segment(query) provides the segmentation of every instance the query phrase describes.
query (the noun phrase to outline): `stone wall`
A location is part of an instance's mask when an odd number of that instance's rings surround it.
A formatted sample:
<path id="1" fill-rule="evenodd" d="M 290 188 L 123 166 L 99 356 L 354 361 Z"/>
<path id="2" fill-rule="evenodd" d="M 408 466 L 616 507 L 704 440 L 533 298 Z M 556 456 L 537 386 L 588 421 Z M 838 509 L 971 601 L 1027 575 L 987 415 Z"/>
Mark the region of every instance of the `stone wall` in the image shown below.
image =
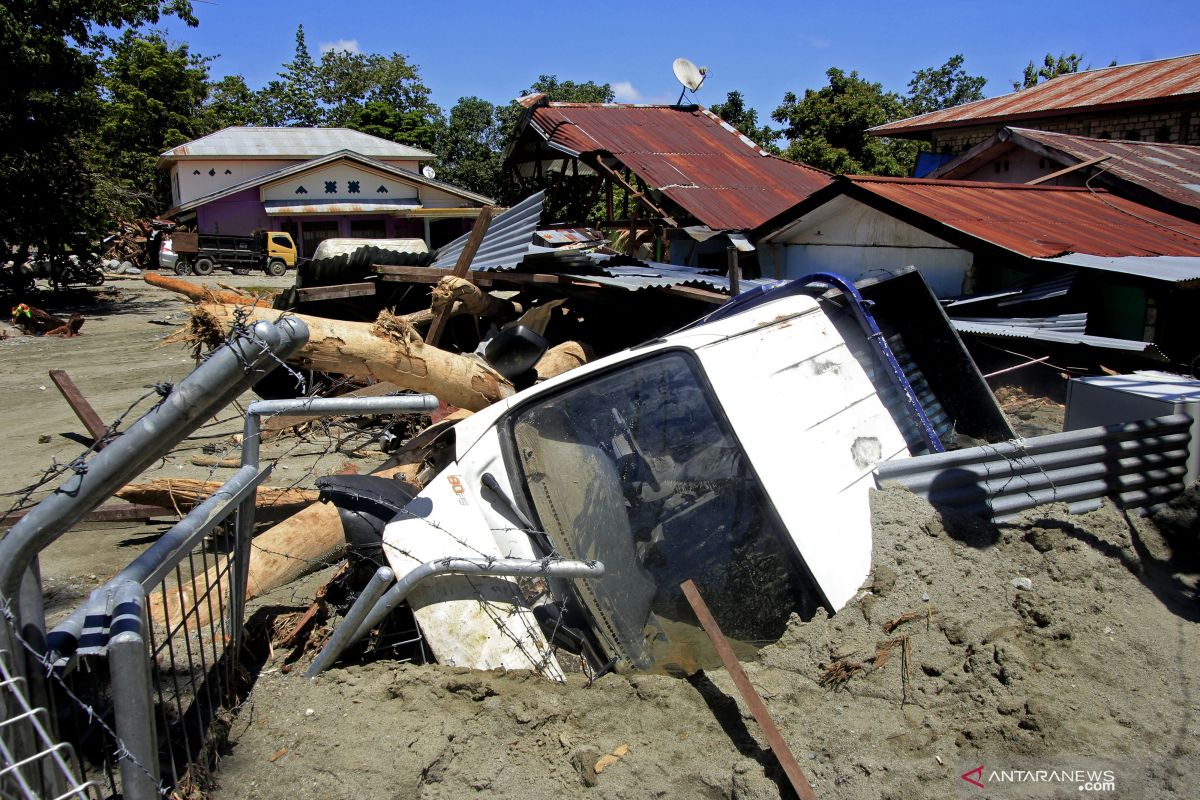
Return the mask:
<path id="1" fill-rule="evenodd" d="M 1118 112 L 1082 114 L 1055 118 L 1015 121 L 1012 126 L 1104 139 L 1129 139 L 1143 141 L 1159 141 L 1178 144 L 1200 145 L 1200 107 L 1162 111 L 1148 106 Z M 932 132 L 932 151 L 959 154 L 988 139 L 1005 125 L 994 124 L 986 126 L 955 128 Z"/>

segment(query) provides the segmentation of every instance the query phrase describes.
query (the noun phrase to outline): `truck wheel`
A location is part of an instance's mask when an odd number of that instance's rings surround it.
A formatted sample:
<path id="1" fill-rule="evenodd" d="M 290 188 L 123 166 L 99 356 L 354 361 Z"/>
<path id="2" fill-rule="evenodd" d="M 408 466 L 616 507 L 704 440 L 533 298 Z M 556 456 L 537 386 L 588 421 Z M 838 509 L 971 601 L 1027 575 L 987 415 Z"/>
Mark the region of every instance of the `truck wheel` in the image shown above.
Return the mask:
<path id="1" fill-rule="evenodd" d="M 281 260 L 277 259 L 270 261 L 266 269 L 266 273 L 271 276 L 277 277 L 282 276 L 286 273 L 286 264 Z"/>
<path id="2" fill-rule="evenodd" d="M 205 276 L 212 273 L 215 265 L 211 259 L 206 257 L 200 257 L 194 262 L 192 269 L 195 274 Z"/>
<path id="3" fill-rule="evenodd" d="M 186 259 L 180 258 L 176 263 L 174 270 L 177 275 L 184 276 L 190 274 L 191 270 L 190 262 Z"/>

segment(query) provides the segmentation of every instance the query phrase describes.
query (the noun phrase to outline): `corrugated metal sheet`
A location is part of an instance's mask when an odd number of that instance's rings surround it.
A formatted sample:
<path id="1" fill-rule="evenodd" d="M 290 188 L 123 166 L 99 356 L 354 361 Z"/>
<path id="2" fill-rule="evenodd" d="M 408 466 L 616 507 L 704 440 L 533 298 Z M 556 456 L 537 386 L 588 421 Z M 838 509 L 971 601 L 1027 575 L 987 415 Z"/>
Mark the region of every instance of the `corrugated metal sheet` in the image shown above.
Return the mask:
<path id="1" fill-rule="evenodd" d="M 1135 422 L 1092 428 L 880 463 L 875 472 L 876 487 L 903 486 L 937 505 L 958 508 L 1001 522 L 1026 509 L 1052 502 L 1086 503 L 1108 495 L 1129 509 L 1165 502 L 1182 490 L 1188 452 L 1190 416 L 1181 414 Z"/>
<path id="2" fill-rule="evenodd" d="M 529 254 L 535 232 L 539 226 L 545 192 L 537 192 L 524 199 L 493 219 L 490 224 L 472 262 L 471 270 L 513 269 Z M 468 232 L 439 249 L 433 267 L 438 268 L 453 268 L 470 236 Z"/>
<path id="3" fill-rule="evenodd" d="M 170 149 L 161 154 L 162 159 L 175 160 L 187 158 L 293 158 L 310 159 L 342 150 L 352 150 L 367 156 L 379 158 L 429 160 L 436 157 L 433 153 L 346 128 L 240 127 L 236 126 L 226 128 Z"/>
<path id="4" fill-rule="evenodd" d="M 990 157 L 988 152 L 996 152 L 1010 144 L 1043 153 L 1050 153 L 1055 160 L 1067 165 L 1109 156 L 1084 174 L 1096 175 L 1093 185 L 1133 184 L 1178 204 L 1200 208 L 1200 191 L 1193 187 L 1200 183 L 1200 147 L 1186 145 L 1099 139 L 1020 128 L 1010 127 L 1002 130 L 993 138 L 991 147 L 969 159 L 964 157 L 959 165 L 938 176 L 952 179 L 974 170 Z"/>
<path id="5" fill-rule="evenodd" d="M 1116 196 L 1104 190 L 977 182 L 850 176 L 853 187 L 882 197 L 924 216 L 965 233 L 1029 257 L 1050 258 L 1068 253 L 1085 253 L 1103 256 L 1200 256 L 1200 225 Z"/>
<path id="6" fill-rule="evenodd" d="M 822 171 L 769 154 L 708 111 L 699 107 L 553 103 L 532 109 L 529 123 L 553 148 L 575 155 L 596 152 L 610 153 L 653 188 L 658 190 L 702 223 L 717 230 L 747 230 L 760 225 L 829 183 L 830 177 Z"/>
<path id="7" fill-rule="evenodd" d="M 1061 297 L 1068 294 L 1074 282 L 1077 273 L 1071 272 L 1066 275 L 1047 281 L 1032 283 L 1025 283 L 1003 290 L 958 298 L 945 303 L 945 308 L 959 310 L 966 306 L 993 301 L 1000 307 L 1018 305 Z"/>
<path id="8" fill-rule="evenodd" d="M 337 201 L 295 201 L 285 200 L 267 201 L 263 204 L 268 215 L 311 214 L 388 213 L 421 207 L 417 199 L 392 199 L 361 202 Z"/>
<path id="9" fill-rule="evenodd" d="M 1100 69 L 1059 76 L 1028 89 L 932 112 L 889 123 L 869 129 L 870 133 L 880 136 L 901 136 L 934 129 L 972 125 L 1015 119 L 1055 116 L 1068 111 L 1084 108 L 1102 108 L 1161 100 L 1178 100 L 1200 94 L 1200 53 L 1172 58 Z"/>
<path id="10" fill-rule="evenodd" d="M 1200 282 L 1200 258 L 1192 256 L 1181 257 L 1173 256 L 1142 257 L 1136 256 L 1114 257 L 1105 257 L 1079 253 L 1074 253 L 1052 258 L 1038 259 L 1054 265 L 1066 265 L 1115 272 L 1133 276 L 1152 278 L 1181 285 Z"/>
<path id="11" fill-rule="evenodd" d="M 1047 317 L 961 317 L 959 321 L 970 324 L 1014 327 L 1033 331 L 1050 330 L 1072 333 L 1084 333 L 1087 322 L 1087 312 L 1080 313 L 1068 313 Z"/>
<path id="12" fill-rule="evenodd" d="M 1013 319 L 1001 324 L 980 322 L 968 319 L 950 319 L 952 325 L 957 332 L 1004 338 L 1027 339 L 1072 345 L 1083 345 L 1100 348 L 1122 350 L 1142 353 L 1150 357 L 1166 361 L 1165 357 L 1154 343 L 1089 335 L 1080 332 L 1023 326 L 1013 324 Z"/>

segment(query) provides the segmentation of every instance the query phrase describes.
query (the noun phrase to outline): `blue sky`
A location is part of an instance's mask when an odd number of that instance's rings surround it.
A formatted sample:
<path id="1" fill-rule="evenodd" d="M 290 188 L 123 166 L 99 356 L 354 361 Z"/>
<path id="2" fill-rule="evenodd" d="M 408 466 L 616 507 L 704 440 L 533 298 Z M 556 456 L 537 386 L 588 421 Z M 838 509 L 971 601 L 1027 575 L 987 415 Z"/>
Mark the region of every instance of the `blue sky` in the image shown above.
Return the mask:
<path id="1" fill-rule="evenodd" d="M 543 72 L 565 79 L 609 82 L 625 102 L 674 102 L 679 92 L 670 64 L 679 55 L 709 67 L 710 73 L 696 100 L 706 106 L 723 100 L 728 90 L 739 89 L 765 122 L 786 91 L 824 86 L 826 68 L 836 66 L 903 93 L 914 70 L 940 65 L 954 53 L 964 53 L 967 71 L 987 77 L 986 97 L 1006 93 L 1029 60 L 1040 60 L 1046 52 L 1081 52 L 1086 65 L 1124 64 L 1200 51 L 1200 1 L 1162 0 L 1144 5 L 1114 0 L 998 3 L 975 0 L 928 4 L 884 2 L 672 2 L 537 3 L 512 0 L 505 2 L 397 2 L 274 0 L 193 0 L 200 27 L 191 29 L 171 19 L 165 26 L 171 40 L 187 42 L 196 53 L 220 56 L 211 66 L 214 78 L 240 72 L 254 89 L 263 85 L 293 56 L 296 24 L 303 24 L 311 51 L 334 45 L 366 52 L 401 52 L 418 66 L 437 103 L 447 109 L 461 96 L 476 95 L 497 103 L 511 99 Z"/>

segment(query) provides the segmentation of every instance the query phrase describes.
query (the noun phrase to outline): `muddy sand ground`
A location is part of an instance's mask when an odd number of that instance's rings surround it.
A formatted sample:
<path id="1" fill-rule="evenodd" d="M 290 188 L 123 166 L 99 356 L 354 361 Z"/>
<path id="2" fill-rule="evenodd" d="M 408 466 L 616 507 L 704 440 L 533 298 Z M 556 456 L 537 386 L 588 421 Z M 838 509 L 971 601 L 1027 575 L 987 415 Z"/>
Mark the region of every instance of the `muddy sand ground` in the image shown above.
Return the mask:
<path id="1" fill-rule="evenodd" d="M 900 489 L 874 494 L 874 573 L 858 597 L 834 617 L 792 622 L 783 638 L 744 666 L 821 798 L 1066 797 L 1193 797 L 1200 778 L 1196 748 L 1200 646 L 1196 543 L 1200 489 L 1195 489 L 1157 520 L 1126 515 L 1111 506 L 1077 517 L 1056 506 L 1030 511 L 1013 523 L 996 526 L 934 508 Z M 275 652 L 237 716 L 211 792 L 215 798 L 283 798 L 650 797 L 773 798 L 790 796 L 757 727 L 724 671 L 708 671 L 687 680 L 657 675 L 607 675 L 589 688 L 576 676 L 561 686 L 526 673 L 487 673 L 385 660 L 339 666 L 313 681 L 283 670 L 283 651 Z M 32 482 L 53 459 L 64 463 L 79 454 L 81 427 L 46 377 L 46 369 L 66 368 L 106 420 L 119 415 L 153 383 L 183 377 L 193 364 L 180 346 L 159 347 L 184 312 L 174 296 L 136 282 L 121 282 L 110 303 L 92 302 L 82 337 L 70 340 L 11 338 L 0 342 L 0 412 L 6 434 L 0 445 L 0 489 L 13 491 Z M 130 561 L 166 527 L 127 523 L 85 526 L 71 532 L 44 554 L 42 564 L 53 614 L 71 608 L 95 585 Z M 981 765 L 990 770 L 1112 770 L 1114 791 L 1081 792 L 1075 784 L 970 785 L 959 776 Z M 155 474 L 205 478 L 212 470 L 189 463 L 207 444 L 224 454 L 241 422 L 232 408 L 154 469 Z M 278 590 L 253 605 L 259 617 L 302 611 L 329 576 L 328 569 Z M 1011 405 L 1029 436 L 1060 422 L 1062 409 L 1015 395 Z M 285 465 L 301 484 L 326 467 L 312 465 L 325 448 L 316 442 L 292 448 Z M 230 285 L 284 285 L 288 279 L 224 277 Z M 614 750 L 625 753 L 597 776 L 594 765 Z"/>

